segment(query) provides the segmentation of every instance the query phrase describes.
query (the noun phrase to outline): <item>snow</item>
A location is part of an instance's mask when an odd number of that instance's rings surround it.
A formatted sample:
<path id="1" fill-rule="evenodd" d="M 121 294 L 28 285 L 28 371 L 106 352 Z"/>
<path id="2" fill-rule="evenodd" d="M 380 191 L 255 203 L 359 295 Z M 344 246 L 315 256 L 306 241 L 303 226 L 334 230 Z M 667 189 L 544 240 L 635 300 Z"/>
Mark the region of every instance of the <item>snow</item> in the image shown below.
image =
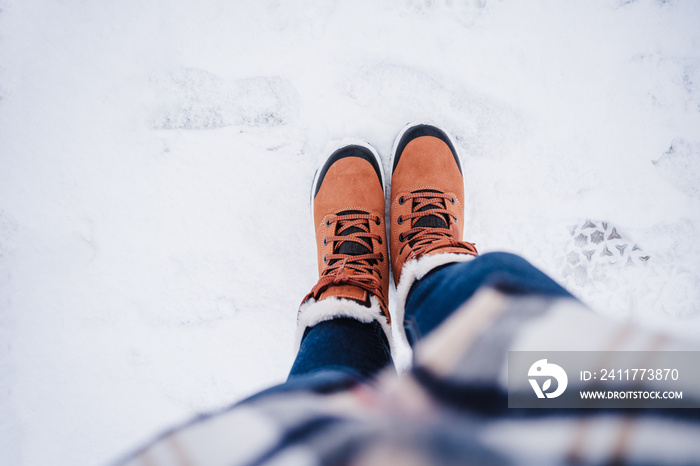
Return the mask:
<path id="1" fill-rule="evenodd" d="M 296 308 L 315 281 L 315 256 L 308 197 L 314 170 L 327 142 L 346 137 L 361 137 L 379 150 L 387 173 L 392 140 L 405 123 L 419 118 L 437 121 L 454 135 L 463 158 L 467 197 L 467 236 L 482 252 L 504 250 L 518 252 L 568 287 L 599 313 L 697 339 L 700 334 L 700 118 L 700 3 L 689 0 L 601 0 L 578 2 L 500 0 L 309 1 L 87 1 L 0 0 L 0 456 L 4 465 L 105 464 L 156 433 L 195 414 L 223 406 L 285 379 L 292 362 Z M 629 266 L 596 253 L 588 261 L 572 235 L 589 221 L 614 226 L 630 249 L 637 244 L 650 259 Z"/>

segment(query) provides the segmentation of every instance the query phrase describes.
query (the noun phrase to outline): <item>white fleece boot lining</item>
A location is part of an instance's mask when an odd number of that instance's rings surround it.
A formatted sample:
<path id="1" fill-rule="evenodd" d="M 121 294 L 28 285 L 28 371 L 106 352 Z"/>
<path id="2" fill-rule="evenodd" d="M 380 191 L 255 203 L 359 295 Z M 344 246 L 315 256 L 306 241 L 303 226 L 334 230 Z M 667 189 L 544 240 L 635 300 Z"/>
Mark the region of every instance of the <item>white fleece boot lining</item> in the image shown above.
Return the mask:
<path id="1" fill-rule="evenodd" d="M 364 323 L 370 323 L 376 320 L 381 326 L 389 343 L 392 354 L 394 353 L 394 344 L 391 329 L 376 297 L 370 295 L 370 307 L 367 307 L 353 300 L 342 298 L 329 297 L 319 301 L 312 298 L 303 303 L 300 307 L 297 318 L 297 329 L 295 343 L 296 352 L 299 349 L 303 335 L 306 329 L 322 322 L 338 318 L 351 318 Z"/>

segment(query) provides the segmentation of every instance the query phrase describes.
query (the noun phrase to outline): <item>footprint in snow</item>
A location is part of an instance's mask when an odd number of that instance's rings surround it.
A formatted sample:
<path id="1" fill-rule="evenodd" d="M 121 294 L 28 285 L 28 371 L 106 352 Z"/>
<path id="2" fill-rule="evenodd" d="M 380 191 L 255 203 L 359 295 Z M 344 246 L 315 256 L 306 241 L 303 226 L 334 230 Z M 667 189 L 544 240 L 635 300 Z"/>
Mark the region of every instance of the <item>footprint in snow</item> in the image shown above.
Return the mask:
<path id="1" fill-rule="evenodd" d="M 243 79 L 226 79 L 200 69 L 183 68 L 166 75 L 154 78 L 152 82 L 161 103 L 150 123 L 154 129 L 214 129 L 232 125 L 257 126 L 275 126 L 284 125 L 294 120 L 299 112 L 299 96 L 293 85 L 288 81 L 280 77 L 255 77 Z"/>
<path id="2" fill-rule="evenodd" d="M 668 150 L 657 159 L 652 162 L 661 175 L 679 190 L 687 195 L 700 199 L 700 144 L 693 144 L 681 138 L 677 138 L 671 144 Z"/>
<path id="3" fill-rule="evenodd" d="M 583 222 L 569 227 L 569 231 L 571 238 L 565 253 L 565 264 L 562 271 L 564 277 L 572 277 L 577 285 L 581 285 L 593 279 L 599 272 L 619 268 L 641 266 L 645 266 L 650 259 L 650 255 L 644 252 L 640 246 L 628 238 L 614 225 L 606 221 L 592 220 L 588 219 Z"/>

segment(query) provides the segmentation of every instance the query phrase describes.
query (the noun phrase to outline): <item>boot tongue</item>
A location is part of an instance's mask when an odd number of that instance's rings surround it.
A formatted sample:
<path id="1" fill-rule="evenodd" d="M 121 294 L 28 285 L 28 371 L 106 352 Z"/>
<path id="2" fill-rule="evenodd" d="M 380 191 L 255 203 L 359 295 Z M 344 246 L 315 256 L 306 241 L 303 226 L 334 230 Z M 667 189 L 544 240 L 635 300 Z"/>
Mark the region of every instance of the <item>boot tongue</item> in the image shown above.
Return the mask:
<path id="1" fill-rule="evenodd" d="M 448 229 L 449 227 L 447 220 L 447 216 L 444 214 L 437 214 L 435 215 L 427 215 L 420 218 L 413 224 L 413 227 L 427 227 Z M 444 201 L 438 198 L 434 202 L 436 203 L 427 205 L 417 210 L 417 212 L 420 212 L 437 208 L 444 208 Z M 438 192 L 431 190 L 422 190 L 416 192 Z M 409 244 L 413 245 L 410 240 L 414 235 L 408 236 Z"/>
<path id="2" fill-rule="evenodd" d="M 438 214 L 436 215 L 428 215 L 420 218 L 414 223 L 413 227 L 427 227 L 442 228 L 447 229 L 448 225 L 445 219 L 445 214 Z M 417 211 L 420 212 L 432 209 L 439 207 L 432 205 L 427 205 Z"/>
<path id="3" fill-rule="evenodd" d="M 371 307 L 370 297 L 368 292 L 355 286 L 347 285 L 342 285 L 338 286 L 333 286 L 328 289 L 321 295 L 320 299 L 331 296 L 335 296 L 342 291 L 342 296 L 347 299 L 351 299 L 366 307 Z M 370 248 L 371 244 L 368 238 L 362 237 L 358 239 L 367 244 L 367 246 L 353 240 L 343 241 L 334 252 L 338 254 L 345 254 L 354 256 L 372 253 Z M 356 233 L 367 232 L 359 227 L 350 227 L 339 233 L 336 229 L 336 235 L 341 236 L 347 236 Z M 358 211 L 343 211 L 337 215 L 360 214 L 366 214 L 366 212 Z M 375 264 L 377 260 L 368 260 L 368 264 Z M 339 260 L 328 261 L 330 266 Z M 357 295 L 353 298 L 349 295 Z"/>
<path id="4" fill-rule="evenodd" d="M 413 225 L 413 227 L 420 227 L 449 228 L 446 214 L 438 214 L 436 215 L 429 215 L 419 218 Z M 444 199 L 440 198 L 436 198 L 433 202 L 435 203 L 427 205 L 417 210 L 419 212 L 437 208 L 445 208 Z M 434 190 L 421 190 L 416 192 L 424 193 L 439 192 Z M 414 204 L 419 201 L 414 200 Z"/>
<path id="5" fill-rule="evenodd" d="M 358 255 L 369 254 L 372 252 L 369 247 L 363 245 L 355 241 L 343 241 L 336 251 L 337 254 Z M 351 227 L 338 234 L 338 236 L 347 236 L 351 234 L 364 232 L 361 228 L 355 227 Z M 366 212 L 356 211 L 345 211 L 338 214 L 338 215 L 357 214 L 363 214 Z M 370 242 L 368 238 L 362 237 L 359 239 L 366 243 L 370 247 Z M 328 264 L 331 265 L 336 261 L 332 261 Z"/>
<path id="6" fill-rule="evenodd" d="M 338 248 L 337 253 L 342 254 L 353 255 L 357 255 L 370 254 L 371 250 L 367 247 L 355 241 L 344 241 Z M 345 236 L 349 235 L 353 233 L 359 233 L 364 231 L 357 227 L 352 227 L 347 229 L 342 233 L 338 236 Z M 368 239 L 363 237 L 362 236 L 361 240 L 368 243 Z"/>

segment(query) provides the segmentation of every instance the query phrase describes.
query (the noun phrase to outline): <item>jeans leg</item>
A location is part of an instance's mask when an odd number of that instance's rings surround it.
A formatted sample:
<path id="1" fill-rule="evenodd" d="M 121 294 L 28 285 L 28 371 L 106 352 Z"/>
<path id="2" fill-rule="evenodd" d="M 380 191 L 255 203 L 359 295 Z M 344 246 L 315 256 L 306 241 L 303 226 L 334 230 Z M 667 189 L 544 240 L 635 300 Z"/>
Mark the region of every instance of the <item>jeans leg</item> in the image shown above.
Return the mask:
<path id="1" fill-rule="evenodd" d="M 524 259 L 516 255 L 508 253 L 497 252 L 484 254 L 468 262 L 452 263 L 435 269 L 413 285 L 406 300 L 404 325 L 409 342 L 413 345 L 443 322 L 448 316 L 465 302 L 482 286 L 493 286 L 508 294 L 537 294 L 549 296 L 573 297 L 570 293 Z"/>
<path id="2" fill-rule="evenodd" d="M 324 370 L 329 370 L 347 372 L 363 379 L 372 377 L 379 371 L 392 363 L 389 345 L 381 326 L 378 322 L 366 323 L 350 318 L 338 318 L 322 322 L 306 330 L 301 343 L 299 351 L 289 375 L 289 380 L 301 376 Z"/>

